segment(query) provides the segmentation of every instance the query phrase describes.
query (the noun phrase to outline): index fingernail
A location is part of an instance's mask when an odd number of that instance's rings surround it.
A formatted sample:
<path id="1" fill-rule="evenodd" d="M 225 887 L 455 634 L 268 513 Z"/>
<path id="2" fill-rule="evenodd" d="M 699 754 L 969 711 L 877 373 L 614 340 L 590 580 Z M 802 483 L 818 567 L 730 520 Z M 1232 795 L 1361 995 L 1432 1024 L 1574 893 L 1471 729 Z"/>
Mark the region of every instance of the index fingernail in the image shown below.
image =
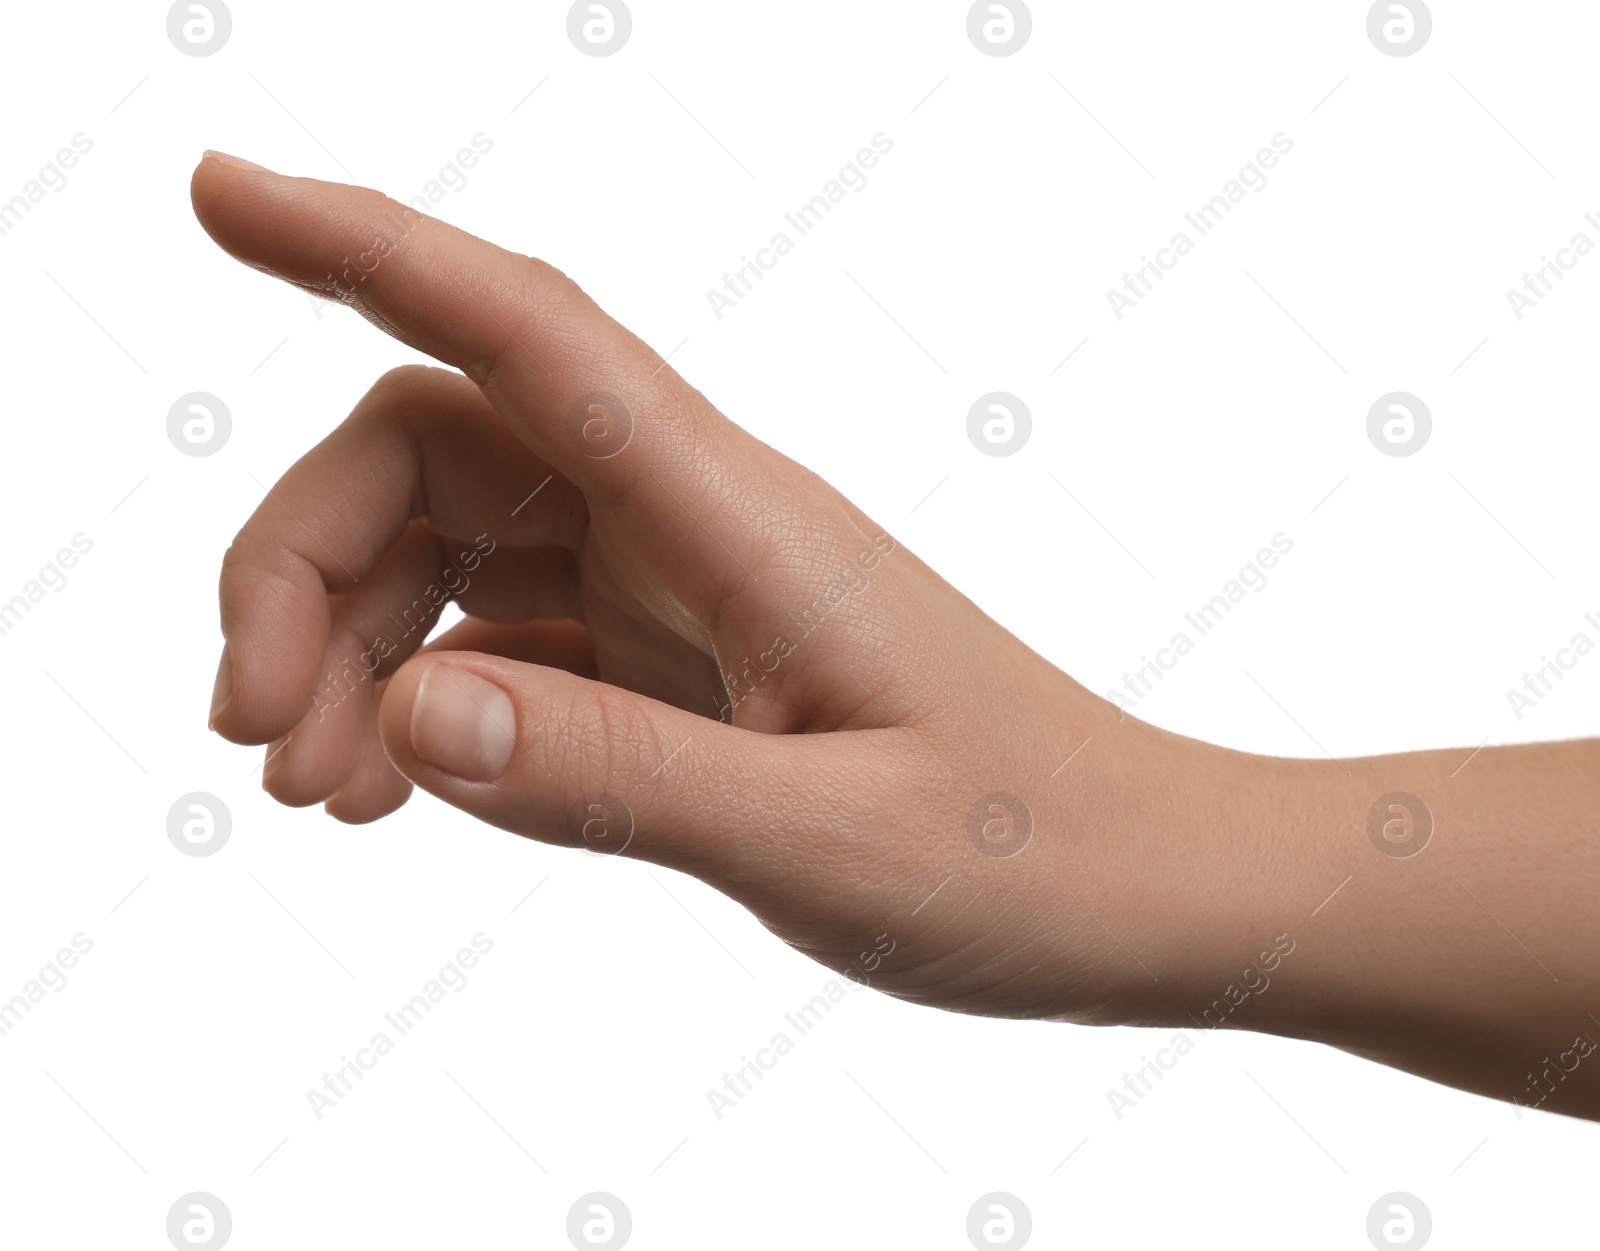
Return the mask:
<path id="1" fill-rule="evenodd" d="M 259 172 L 272 173 L 273 171 L 245 159 L 215 150 L 206 149 L 203 155 L 202 160 L 209 158 L 213 159 L 226 166 L 244 172 Z"/>

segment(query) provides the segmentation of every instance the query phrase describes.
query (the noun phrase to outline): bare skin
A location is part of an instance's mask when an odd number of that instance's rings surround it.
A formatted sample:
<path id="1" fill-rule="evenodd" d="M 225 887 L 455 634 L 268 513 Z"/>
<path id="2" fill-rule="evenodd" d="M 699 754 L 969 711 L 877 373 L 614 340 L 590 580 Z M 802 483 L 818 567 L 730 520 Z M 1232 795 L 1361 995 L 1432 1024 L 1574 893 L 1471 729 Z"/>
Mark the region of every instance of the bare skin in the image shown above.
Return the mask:
<path id="1" fill-rule="evenodd" d="M 612 849 L 694 874 L 738 900 L 783 939 L 828 966 L 896 996 L 960 1012 L 1102 1024 L 1247 1028 L 1324 1042 L 1465 1090 L 1600 1119 L 1600 977 L 1593 954 L 1600 945 L 1600 740 L 1458 751 L 1336 761 L 1255 757 L 1173 735 L 1124 714 L 1030 651 L 816 476 L 745 433 L 557 270 L 420 215 L 368 189 L 285 177 L 209 153 L 192 177 L 194 210 L 210 236 L 242 262 L 339 301 L 449 368 L 406 367 L 384 375 L 338 429 L 291 468 L 232 542 L 219 589 L 225 640 L 211 725 L 232 742 L 269 745 L 265 785 L 276 799 L 363 823 L 395 811 L 416 785 L 488 823 L 550 843 Z M 421 647 L 444 598 L 459 601 L 468 619 Z"/>

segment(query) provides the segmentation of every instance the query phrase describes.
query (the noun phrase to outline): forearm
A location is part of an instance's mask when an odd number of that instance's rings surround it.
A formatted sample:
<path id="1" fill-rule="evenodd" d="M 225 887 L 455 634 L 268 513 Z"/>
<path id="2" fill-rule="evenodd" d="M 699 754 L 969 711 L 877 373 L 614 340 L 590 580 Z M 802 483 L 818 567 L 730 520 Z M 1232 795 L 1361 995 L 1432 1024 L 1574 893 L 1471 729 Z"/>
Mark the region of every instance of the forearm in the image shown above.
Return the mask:
<path id="1" fill-rule="evenodd" d="M 1436 751 L 1338 761 L 1269 759 L 1163 736 L 1187 779 L 1188 813 L 1175 817 L 1181 840 L 1204 840 L 1210 862 L 1183 883 L 1189 902 L 1156 924 L 1168 949 L 1185 953 L 1155 995 L 1152 1024 L 1247 1028 L 1319 1041 L 1465 1089 L 1573 1115 L 1600 1117 L 1600 1056 L 1584 1059 L 1600 1042 L 1600 916 L 1593 904 L 1600 863 L 1600 740 L 1495 748 Z"/>

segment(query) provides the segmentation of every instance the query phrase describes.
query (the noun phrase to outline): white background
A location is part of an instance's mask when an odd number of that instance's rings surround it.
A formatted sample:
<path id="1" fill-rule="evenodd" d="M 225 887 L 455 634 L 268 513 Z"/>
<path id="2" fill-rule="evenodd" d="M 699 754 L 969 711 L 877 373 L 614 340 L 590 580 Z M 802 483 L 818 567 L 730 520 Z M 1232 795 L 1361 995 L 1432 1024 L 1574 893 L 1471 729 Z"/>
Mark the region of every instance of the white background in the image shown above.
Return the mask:
<path id="1" fill-rule="evenodd" d="M 0 601 L 18 592 L 79 531 L 94 548 L 0 643 L 10 804 L 0 864 L 0 999 L 14 994 L 78 931 L 94 949 L 0 1044 L 0 1186 L 8 1246 L 162 1248 L 172 1201 L 203 1189 L 232 1210 L 232 1247 L 564 1246 L 567 1208 L 588 1190 L 620 1195 L 634 1215 L 633 1247 L 962 1247 L 976 1197 L 1006 1190 L 1032 1210 L 1034 1246 L 1365 1247 L 1368 1207 L 1397 1189 L 1427 1203 L 1437 1248 L 1553 1245 L 1590 1213 L 1594 1128 L 1444 1089 L 1314 1045 L 1213 1035 L 1119 1120 L 1106 1097 L 1168 1034 L 970 1020 L 857 993 L 718 1121 L 705 1095 L 830 978 L 707 887 L 657 868 L 560 851 L 479 826 L 421 794 L 399 815 L 357 830 L 264 799 L 258 758 L 204 732 L 220 638 L 213 593 L 220 554 L 269 484 L 408 349 L 223 257 L 192 220 L 187 177 L 208 145 L 284 170 L 415 194 L 480 131 L 494 146 L 436 215 L 564 268 L 743 425 L 822 473 L 998 619 L 1093 689 L 1109 690 L 1279 530 L 1294 552 L 1138 709 L 1157 724 L 1245 749 L 1307 756 L 1592 734 L 1600 659 L 1590 659 L 1519 721 L 1505 694 L 1600 608 L 1592 557 L 1597 256 L 1518 322 L 1504 294 L 1600 211 L 1592 87 L 1600 12 L 1586 4 L 1435 3 L 1432 39 L 1411 58 L 1374 50 L 1363 3 L 1035 4 L 1032 39 L 1016 56 L 984 57 L 967 40 L 964 3 L 635 4 L 630 43 L 604 60 L 574 50 L 561 3 L 234 3 L 232 38 L 215 56 L 179 55 L 159 3 L 7 6 L 0 46 L 1 202 L 82 131 L 94 148 L 0 243 L 6 406 Z M 479 930 L 495 943 L 470 980 L 319 1122 L 305 1095 Z M 881 130 L 894 150 L 743 302 L 717 320 L 705 294 Z M 1295 143 L 1268 179 L 1120 322 L 1105 295 L 1280 131 Z M 179 455 L 165 434 L 168 406 L 191 390 L 216 393 L 233 413 L 232 439 L 207 459 Z M 980 456 L 964 432 L 971 401 L 996 389 L 1026 400 L 1035 430 L 1018 455 Z M 214 857 L 189 858 L 167 841 L 167 809 L 189 791 L 213 792 L 232 810 L 232 838 Z M 1422 453 L 1392 459 L 1367 441 L 1368 406 L 1395 389 L 1423 397 L 1435 423 Z"/>

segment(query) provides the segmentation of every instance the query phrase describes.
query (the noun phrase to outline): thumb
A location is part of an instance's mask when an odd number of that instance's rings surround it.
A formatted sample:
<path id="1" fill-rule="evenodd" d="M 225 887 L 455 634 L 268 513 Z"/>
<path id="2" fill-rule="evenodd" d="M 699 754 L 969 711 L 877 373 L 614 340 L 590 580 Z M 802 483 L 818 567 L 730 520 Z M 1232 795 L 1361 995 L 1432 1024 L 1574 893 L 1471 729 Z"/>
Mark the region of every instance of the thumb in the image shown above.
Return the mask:
<path id="1" fill-rule="evenodd" d="M 544 841 L 611 855 L 624 852 L 719 883 L 771 881 L 800 851 L 784 837 L 796 811 L 815 810 L 796 789 L 825 791 L 836 745 L 739 729 L 567 671 L 471 652 L 426 653 L 402 667 L 390 681 L 378 713 L 382 745 L 396 768 L 415 784 L 463 811 L 498 827 Z"/>

